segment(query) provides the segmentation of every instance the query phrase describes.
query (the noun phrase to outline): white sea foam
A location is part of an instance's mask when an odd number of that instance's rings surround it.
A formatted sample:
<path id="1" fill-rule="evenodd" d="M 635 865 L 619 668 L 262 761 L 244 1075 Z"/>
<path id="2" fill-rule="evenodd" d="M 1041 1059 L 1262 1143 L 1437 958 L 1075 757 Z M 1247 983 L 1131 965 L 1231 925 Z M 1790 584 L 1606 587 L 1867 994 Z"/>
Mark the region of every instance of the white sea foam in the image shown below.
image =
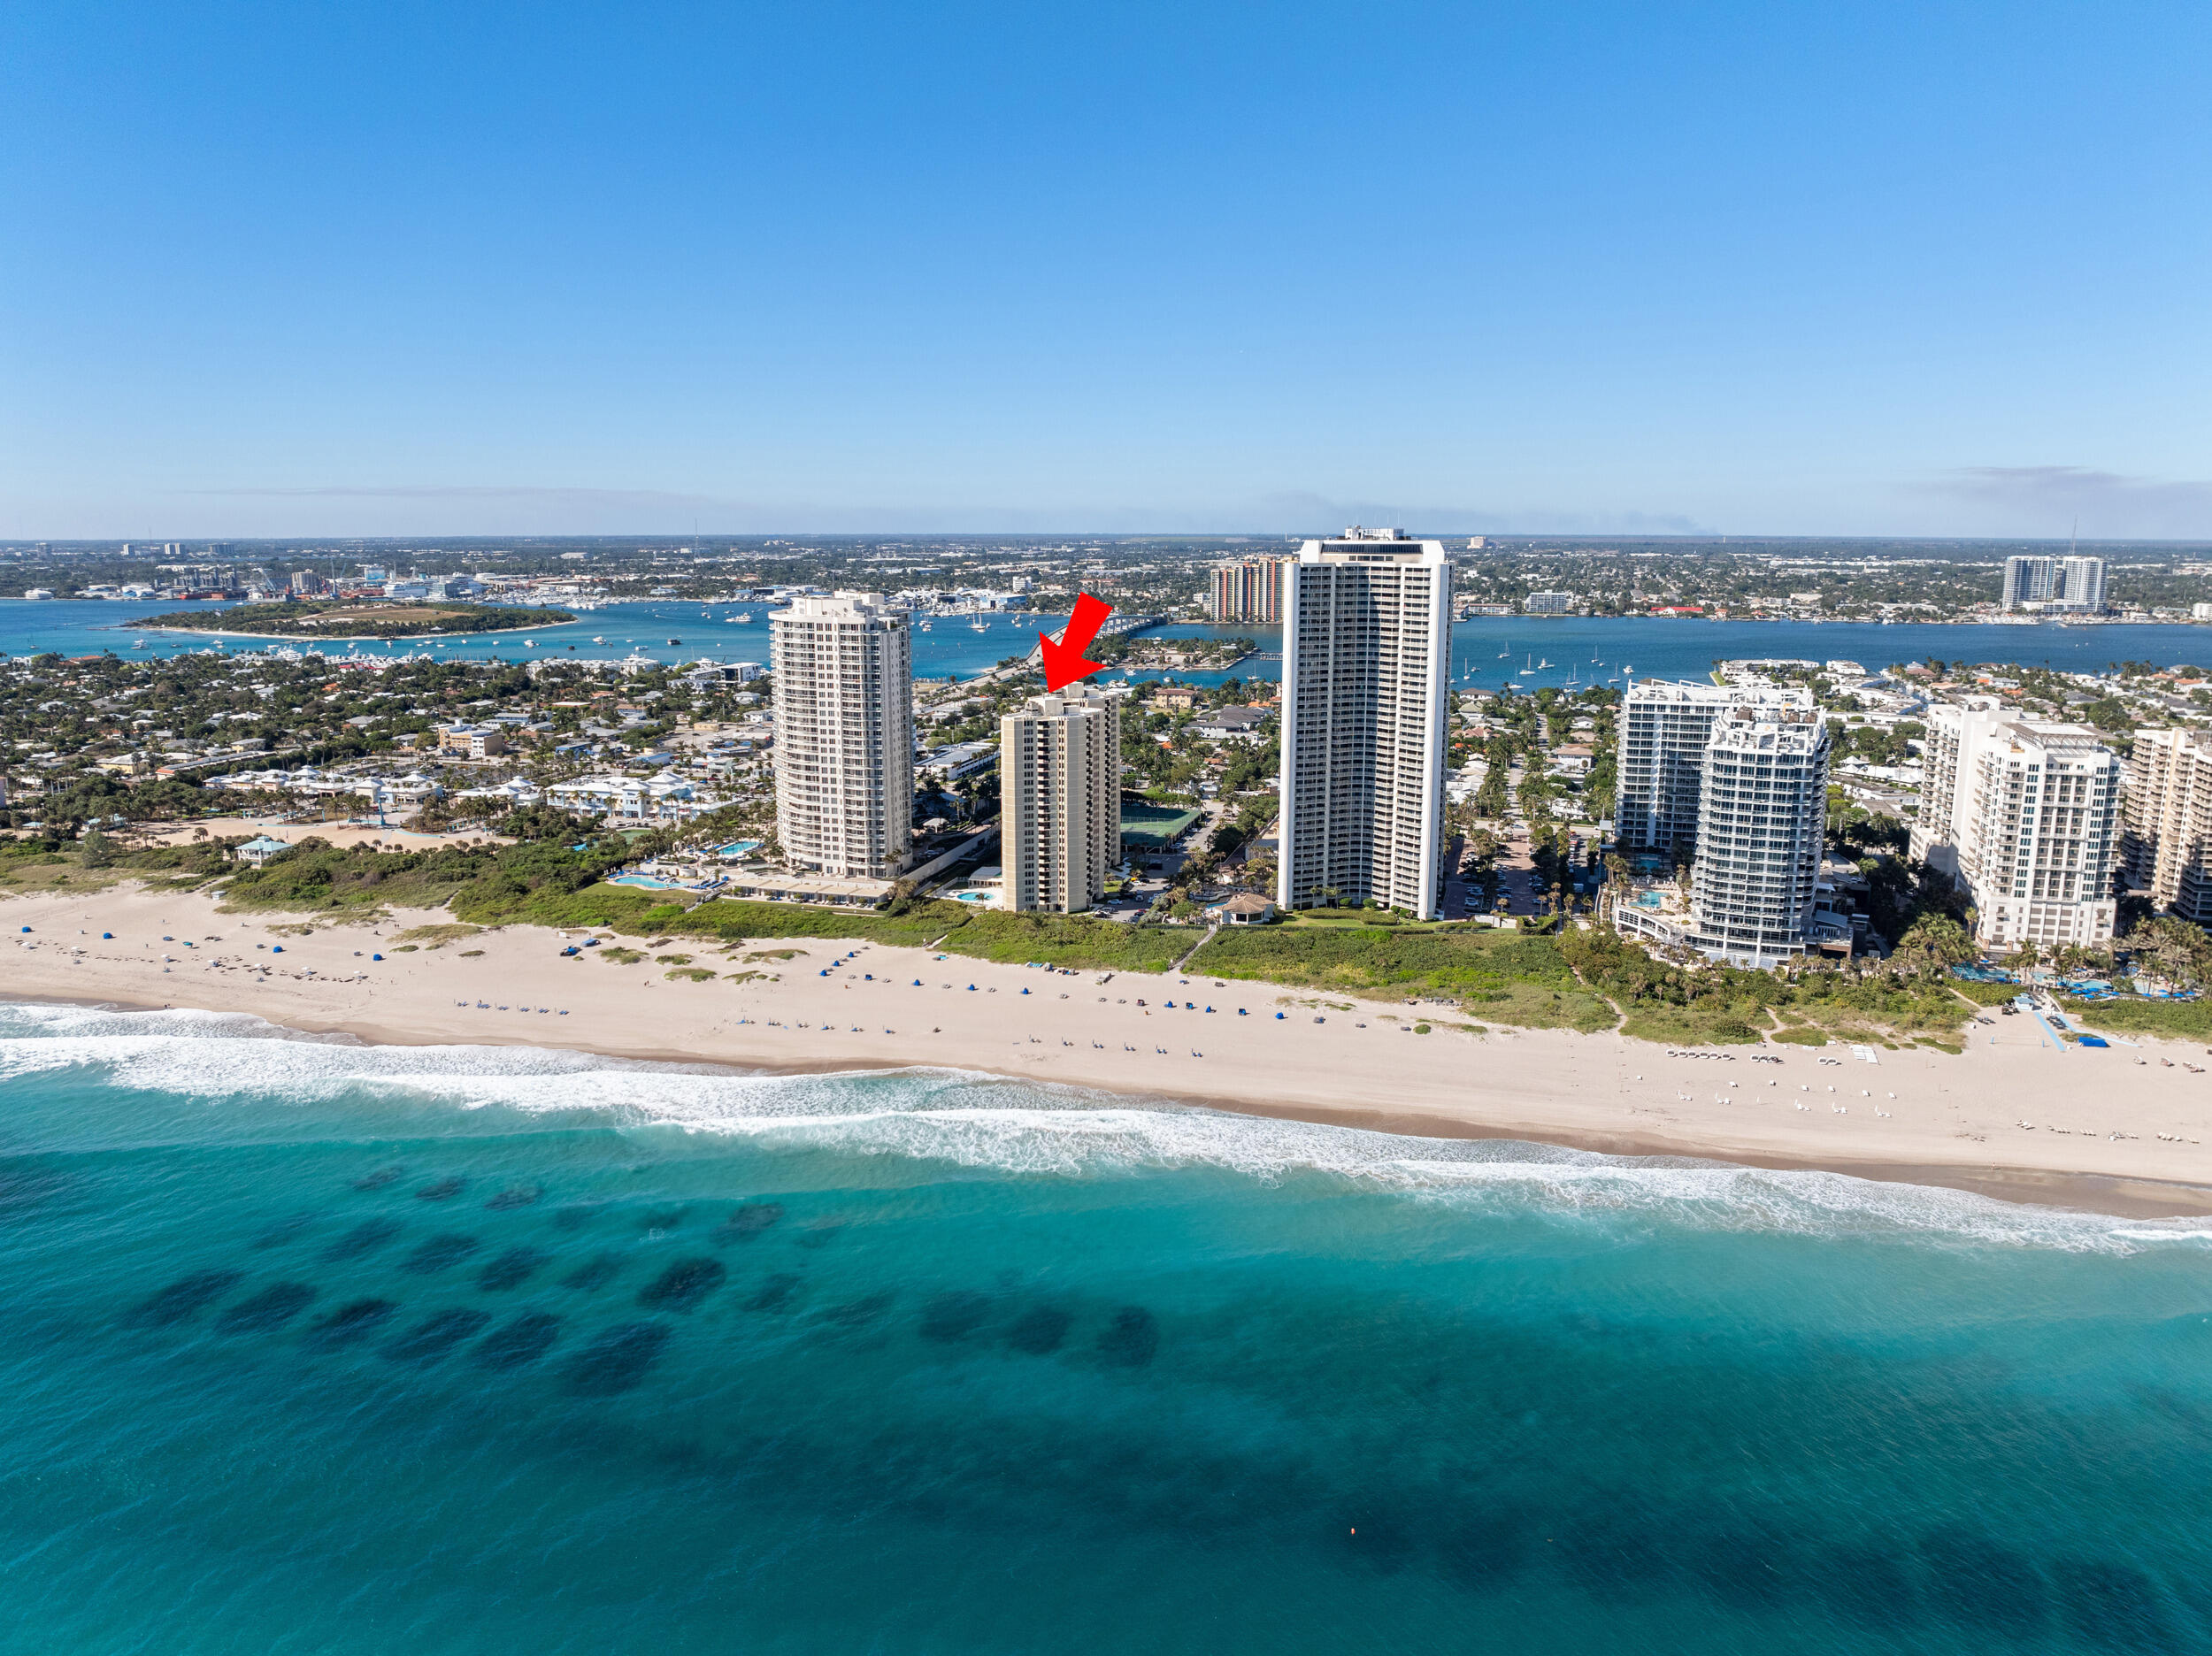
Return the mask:
<path id="1" fill-rule="evenodd" d="M 246 1015 L 14 1005 L 0 1008 L 0 1078 L 88 1068 L 119 1087 L 152 1090 L 217 1102 L 248 1097 L 302 1103 L 379 1095 L 532 1114 L 591 1112 L 620 1125 L 744 1135 L 767 1146 L 902 1158 L 1031 1177 L 1094 1177 L 1207 1166 L 1267 1183 L 1315 1175 L 1463 1208 L 1808 1235 L 1897 1236 L 2108 1253 L 2212 1241 L 2200 1222 L 2129 1221 L 1999 1201 L 1969 1192 L 1808 1170 L 1776 1170 L 1682 1159 L 1632 1159 L 1512 1140 L 1435 1139 L 1230 1113 L 940 1068 L 806 1075 L 749 1074 L 723 1067 L 641 1062 L 529 1046 L 377 1046 L 297 1035 Z"/>

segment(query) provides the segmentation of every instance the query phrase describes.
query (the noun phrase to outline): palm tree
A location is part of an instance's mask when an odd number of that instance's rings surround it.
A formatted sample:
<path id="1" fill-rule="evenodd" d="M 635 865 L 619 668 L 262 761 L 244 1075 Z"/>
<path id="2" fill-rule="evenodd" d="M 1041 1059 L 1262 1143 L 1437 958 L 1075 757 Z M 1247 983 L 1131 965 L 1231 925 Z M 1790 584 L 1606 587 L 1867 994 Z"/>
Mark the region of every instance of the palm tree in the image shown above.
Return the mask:
<path id="1" fill-rule="evenodd" d="M 1899 940 L 1896 953 L 1928 969 L 1966 963 L 1974 958 L 1975 951 L 1971 939 L 1959 923 L 1940 913 L 1925 913 L 1913 922 Z"/>

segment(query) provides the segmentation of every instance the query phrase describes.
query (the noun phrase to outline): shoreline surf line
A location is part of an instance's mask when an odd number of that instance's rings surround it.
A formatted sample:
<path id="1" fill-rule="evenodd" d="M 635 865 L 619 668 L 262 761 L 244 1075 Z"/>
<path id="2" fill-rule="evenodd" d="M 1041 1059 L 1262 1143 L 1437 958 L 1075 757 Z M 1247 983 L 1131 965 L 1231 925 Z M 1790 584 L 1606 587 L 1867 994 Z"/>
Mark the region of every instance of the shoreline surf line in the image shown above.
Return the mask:
<path id="1" fill-rule="evenodd" d="M 532 1039 L 490 1031 L 462 1040 L 420 1036 L 366 1019 L 262 1019 L 273 1027 L 306 1037 L 346 1037 L 364 1046 L 393 1047 L 496 1046 L 580 1054 L 612 1061 L 665 1066 L 671 1072 L 764 1077 L 877 1074 L 910 1070 L 1014 1081 L 1048 1091 L 1064 1090 L 1122 1100 L 1135 1108 L 1196 1108 L 1225 1116 L 1302 1123 L 1416 1138 L 1515 1141 L 1642 1162 L 1691 1162 L 1705 1168 L 1828 1173 L 1870 1182 L 1953 1190 L 2017 1206 L 2137 1220 L 2212 1216 L 2212 1187 L 2154 1178 L 2006 1167 L 1998 1163 L 1951 1165 L 1843 1156 L 1793 1157 L 1746 1151 L 1729 1152 L 1647 1132 L 1615 1133 L 1498 1121 L 1476 1122 L 1413 1109 L 1369 1109 L 1263 1104 L 1180 1090 L 1132 1092 L 1092 1083 L 1067 1081 L 983 1064 L 913 1060 L 787 1061 L 707 1059 L 679 1051 L 618 1050 L 588 1041 Z M 185 1011 L 238 1016 L 237 1009 L 101 996 L 0 993 L 0 1003 L 129 1012 Z"/>

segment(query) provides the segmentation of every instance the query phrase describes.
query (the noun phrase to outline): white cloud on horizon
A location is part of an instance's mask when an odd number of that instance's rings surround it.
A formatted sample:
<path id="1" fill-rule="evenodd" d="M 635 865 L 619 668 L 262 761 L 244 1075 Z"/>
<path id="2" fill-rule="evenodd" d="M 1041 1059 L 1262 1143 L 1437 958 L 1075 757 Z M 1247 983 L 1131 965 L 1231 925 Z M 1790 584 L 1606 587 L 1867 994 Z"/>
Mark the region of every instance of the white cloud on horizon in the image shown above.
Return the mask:
<path id="1" fill-rule="evenodd" d="M 2093 539 L 2193 539 L 2212 534 L 2212 481 L 2171 480 L 2119 473 L 2086 466 L 2057 465 L 1960 467 L 1938 478 L 1910 486 L 1908 493 L 1969 508 L 1989 524 L 1987 533 L 2024 533 L 2056 539 L 2069 534 L 2077 518 L 2084 537 Z"/>
<path id="2" fill-rule="evenodd" d="M 1444 504 L 1279 490 L 1155 505 L 1092 502 L 1029 507 L 956 501 L 826 502 L 801 495 L 769 500 L 706 490 L 509 484 L 327 483 L 134 491 L 91 501 L 12 491 L 0 501 L 0 535 L 43 539 L 424 538 L 586 535 L 659 537 L 704 534 L 1314 534 L 1360 522 L 1442 534 L 1709 535 L 1724 532 L 1701 514 L 1626 509 Z M 1773 494 L 1763 507 L 1736 510 L 1724 526 L 1729 534 L 2063 538 L 2078 517 L 2085 540 L 2200 540 L 2212 538 L 2212 482 L 2141 477 L 2082 465 L 1970 466 L 1915 479 L 1857 487 L 1831 482 L 1824 510 Z"/>
<path id="3" fill-rule="evenodd" d="M 568 486 L 333 483 L 176 490 L 165 496 L 190 507 L 132 505 L 121 515 L 165 525 L 181 517 L 194 521 L 176 527 L 29 527 L 19 514 L 12 533 L 52 538 L 303 535 L 646 534 L 717 533 L 918 533 L 1302 534 L 1333 532 L 1348 524 L 1392 525 L 1438 533 L 1699 533 L 1705 526 L 1680 514 L 1416 504 L 1282 491 L 1251 495 L 1244 502 L 1164 507 L 1096 503 L 1047 508 L 948 503 L 831 504 L 808 500 L 763 502 L 705 492 Z"/>

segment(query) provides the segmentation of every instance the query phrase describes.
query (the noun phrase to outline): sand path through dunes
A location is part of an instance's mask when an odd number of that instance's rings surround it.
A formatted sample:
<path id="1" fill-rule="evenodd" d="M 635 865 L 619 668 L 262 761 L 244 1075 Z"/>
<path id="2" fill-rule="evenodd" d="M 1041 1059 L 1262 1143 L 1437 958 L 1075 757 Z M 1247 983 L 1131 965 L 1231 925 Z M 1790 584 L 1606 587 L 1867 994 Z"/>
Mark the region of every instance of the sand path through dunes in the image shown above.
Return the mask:
<path id="1" fill-rule="evenodd" d="M 1464 1015 L 1438 1009 L 1429 1034 L 1409 1033 L 1425 1008 L 1185 975 L 1052 973 L 904 949 L 813 939 L 762 939 L 730 954 L 683 939 L 662 947 L 723 975 L 707 984 L 668 979 L 665 966 L 560 955 L 570 939 L 541 928 L 507 927 L 434 949 L 400 952 L 397 933 L 449 916 L 419 913 L 289 937 L 288 916 L 219 915 L 211 898 L 131 887 L 0 901 L 0 996 L 250 1012 L 288 1027 L 389 1043 L 523 1044 L 797 1070 L 929 1063 L 1243 1110 L 1413 1132 L 1524 1138 L 1628 1154 L 1674 1154 L 1897 1177 L 2122 1212 L 2212 1212 L 2212 1062 L 2200 1049 L 2168 1044 L 2057 1050 L 2031 1018 L 1971 1026 L 1966 1055 L 1886 1050 L 1870 1065 L 1840 1048 L 1730 1048 L 1728 1057 L 1680 1055 L 1614 1034 L 1457 1031 Z M 789 960 L 741 958 L 789 948 Z"/>

